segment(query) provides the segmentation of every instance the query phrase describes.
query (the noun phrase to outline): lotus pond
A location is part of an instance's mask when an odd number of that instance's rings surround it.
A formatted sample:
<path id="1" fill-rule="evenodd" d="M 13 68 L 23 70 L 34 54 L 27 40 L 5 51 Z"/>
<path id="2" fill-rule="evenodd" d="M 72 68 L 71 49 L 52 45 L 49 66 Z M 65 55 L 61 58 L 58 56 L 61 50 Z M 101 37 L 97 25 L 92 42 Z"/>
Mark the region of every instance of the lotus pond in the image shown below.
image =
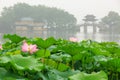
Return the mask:
<path id="1" fill-rule="evenodd" d="M 52 37 L 50 37 L 46 39 L 38 38 L 40 37 L 32 38 L 22 37 L 15 34 L 11 35 L 10 34 L 6 34 L 3 38 L 4 39 L 4 43 L 0 45 L 0 80 L 120 80 L 120 46 L 118 43 L 114 42 L 98 42 L 90 40 L 85 40 L 78 42 L 68 40 L 60 39 L 56 39 Z"/>

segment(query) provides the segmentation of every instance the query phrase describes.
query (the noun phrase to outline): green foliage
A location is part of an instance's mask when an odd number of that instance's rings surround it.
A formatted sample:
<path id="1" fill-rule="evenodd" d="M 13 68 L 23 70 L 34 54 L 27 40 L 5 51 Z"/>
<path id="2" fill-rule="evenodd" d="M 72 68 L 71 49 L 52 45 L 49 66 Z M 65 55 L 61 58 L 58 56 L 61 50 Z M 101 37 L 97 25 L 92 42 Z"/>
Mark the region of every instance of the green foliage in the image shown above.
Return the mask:
<path id="1" fill-rule="evenodd" d="M 9 35 L 5 37 L 10 40 L 2 44 L 3 48 L 0 53 L 0 79 L 7 79 L 12 80 L 16 79 L 31 80 L 119 80 L 120 78 L 120 52 L 120 46 L 118 43 L 114 42 L 98 42 L 90 40 L 86 40 L 79 42 L 71 42 L 67 40 L 59 39 L 58 40 L 51 37 L 44 40 L 45 39 L 39 38 L 21 38 L 20 36 L 16 35 Z M 27 40 L 25 41 L 29 44 L 36 44 L 38 49 L 37 52 L 32 53 L 34 54 L 29 54 L 29 52 L 23 52 L 21 47 L 24 39 Z"/>
<path id="2" fill-rule="evenodd" d="M 80 71 L 68 71 L 62 72 L 55 70 L 50 70 L 48 74 L 49 78 L 49 80 L 57 80 L 55 79 L 60 80 L 68 80 L 68 77 L 73 75 L 79 72 Z M 56 74 L 57 74 L 57 75 L 56 76 Z"/>
<path id="3" fill-rule="evenodd" d="M 9 72 L 5 69 L 0 67 L 0 80 L 16 80 L 16 79 L 20 80 L 18 79 L 23 80 L 28 80 L 28 79 L 18 75 L 13 73 L 11 75 L 11 72 Z"/>
<path id="4" fill-rule="evenodd" d="M 100 71 L 100 72 L 89 74 L 84 73 L 82 72 L 69 77 L 69 80 L 108 80 L 106 73 L 104 71 Z"/>
<path id="5" fill-rule="evenodd" d="M 12 7 L 4 8 L 0 18 L 0 26 L 5 26 L 1 28 L 0 31 L 3 32 L 13 32 L 14 27 L 12 28 L 9 27 L 12 26 L 13 26 L 15 22 L 27 17 L 31 18 L 38 22 L 39 22 L 47 23 L 47 27 L 48 25 L 51 29 L 53 26 L 57 26 L 55 27 L 58 28 L 61 32 L 61 28 L 63 30 L 68 27 L 74 29 L 73 27 L 75 27 L 76 21 L 77 21 L 75 17 L 71 14 L 63 10 L 55 8 L 52 8 L 40 5 L 38 6 L 31 6 L 25 3 L 20 3 L 16 4 Z"/>
<path id="6" fill-rule="evenodd" d="M 39 46 L 44 49 L 48 48 L 54 44 L 55 44 L 55 39 L 52 37 L 46 39 L 45 40 L 41 38 L 37 38 L 36 41 L 33 42 Z"/>
<path id="7" fill-rule="evenodd" d="M 119 28 L 120 24 L 120 16 L 117 12 L 111 11 L 110 11 L 107 16 L 103 17 L 101 20 L 100 25 L 99 23 L 101 31 L 106 32 L 110 33 L 109 34 L 113 33 L 114 34 L 118 34 L 120 31 L 118 28 Z M 114 41 L 115 39 L 114 38 L 116 37 L 113 37 Z"/>
<path id="8" fill-rule="evenodd" d="M 42 70 L 43 70 L 43 64 L 38 62 L 38 59 L 36 59 L 33 57 L 32 56 L 24 57 L 20 55 L 12 55 L 10 56 L 1 56 L 0 59 L 0 66 L 5 68 L 6 70 L 11 71 L 21 76 L 25 76 L 27 73 L 27 75 L 30 74 L 28 75 L 33 74 Z"/>
<path id="9" fill-rule="evenodd" d="M 56 69 L 60 71 L 65 71 L 70 67 L 66 65 L 61 62 L 57 62 L 51 59 L 45 59 L 45 64 L 51 67 L 52 68 Z"/>
<path id="10" fill-rule="evenodd" d="M 8 39 L 9 40 L 13 43 L 18 43 L 24 40 L 25 38 L 26 37 L 21 37 L 15 34 L 11 35 L 10 34 L 6 34 L 5 36 L 4 34 L 4 39 Z"/>
<path id="11" fill-rule="evenodd" d="M 48 50 L 42 49 L 38 51 L 37 51 L 35 55 L 37 56 L 35 57 L 49 57 L 50 55 L 50 51 Z"/>
<path id="12" fill-rule="evenodd" d="M 72 57 L 68 54 L 56 53 L 57 54 L 53 54 L 49 57 L 52 59 L 59 62 L 64 62 L 62 61 L 66 62 L 70 62 Z"/>

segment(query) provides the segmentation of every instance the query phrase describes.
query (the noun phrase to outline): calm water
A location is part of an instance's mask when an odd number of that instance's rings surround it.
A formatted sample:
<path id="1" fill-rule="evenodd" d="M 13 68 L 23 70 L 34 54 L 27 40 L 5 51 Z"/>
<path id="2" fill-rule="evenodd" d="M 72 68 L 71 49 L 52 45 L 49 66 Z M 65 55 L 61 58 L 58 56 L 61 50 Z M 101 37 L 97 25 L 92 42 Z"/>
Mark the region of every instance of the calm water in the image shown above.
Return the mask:
<path id="1" fill-rule="evenodd" d="M 93 34 L 93 28 L 90 26 L 88 26 L 87 29 L 87 34 L 84 33 L 84 27 L 80 27 L 80 31 L 76 34 L 76 36 L 79 40 L 79 41 L 87 39 L 89 39 L 101 42 L 102 41 L 114 41 L 120 43 L 120 35 L 116 34 L 113 34 L 113 31 L 111 34 L 105 33 L 101 33 L 99 32 L 99 28 L 96 28 L 96 33 Z"/>
<path id="2" fill-rule="evenodd" d="M 103 34 L 98 32 L 94 34 L 92 32 L 88 32 L 86 35 L 84 32 L 78 32 L 75 36 L 80 40 L 78 41 L 86 40 L 84 39 L 89 39 L 101 42 L 102 41 L 114 41 L 120 43 L 120 35 L 114 34 Z M 0 43 L 2 43 L 2 34 L 0 34 Z M 67 37 L 68 37 L 67 33 L 66 35 L 63 35 Z M 54 36 L 54 35 L 53 34 L 53 36 Z M 72 37 L 72 36 L 71 35 L 71 37 Z"/>
<path id="3" fill-rule="evenodd" d="M 85 34 L 82 32 L 80 32 L 76 34 L 76 36 L 80 41 L 85 39 L 89 39 L 101 42 L 102 41 L 112 41 L 119 42 L 120 44 L 120 35 L 119 35 L 115 34 L 117 35 L 113 34 L 115 35 L 111 34 L 103 34 L 99 33 L 99 32 L 94 34 L 90 33 Z"/>

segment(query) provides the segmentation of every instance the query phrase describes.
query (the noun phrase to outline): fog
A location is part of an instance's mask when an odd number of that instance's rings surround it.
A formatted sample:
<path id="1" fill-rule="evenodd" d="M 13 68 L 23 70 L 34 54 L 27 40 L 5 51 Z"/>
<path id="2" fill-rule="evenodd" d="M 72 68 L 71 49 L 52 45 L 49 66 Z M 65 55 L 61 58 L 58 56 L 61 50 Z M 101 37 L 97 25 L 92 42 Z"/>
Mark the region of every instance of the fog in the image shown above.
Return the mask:
<path id="1" fill-rule="evenodd" d="M 14 4 L 21 3 L 26 3 L 32 5 L 44 5 L 50 7 L 54 7 L 65 10 L 66 11 L 67 11 L 72 14 L 77 18 L 77 23 L 79 23 L 83 20 L 80 19 L 82 18 L 86 15 L 89 14 L 93 14 L 99 18 L 101 18 L 108 14 L 109 11 L 115 11 L 119 13 L 120 13 L 120 1 L 118 0 L 0 0 L 1 5 L 0 6 L 0 13 L 2 10 L 2 8 L 7 7 L 13 6 Z"/>
<path id="2" fill-rule="evenodd" d="M 13 34 L 17 34 L 22 36 L 33 37 L 40 37 L 44 38 L 52 36 L 56 38 L 62 38 L 69 39 L 70 37 L 74 37 L 80 39 L 78 40 L 90 39 L 98 41 L 113 41 L 120 42 L 120 1 L 118 0 L 30 0 L 0 0 L 1 5 L 0 6 L 0 33 L 1 37 L 0 37 L 2 40 L 2 36 L 6 33 Z"/>

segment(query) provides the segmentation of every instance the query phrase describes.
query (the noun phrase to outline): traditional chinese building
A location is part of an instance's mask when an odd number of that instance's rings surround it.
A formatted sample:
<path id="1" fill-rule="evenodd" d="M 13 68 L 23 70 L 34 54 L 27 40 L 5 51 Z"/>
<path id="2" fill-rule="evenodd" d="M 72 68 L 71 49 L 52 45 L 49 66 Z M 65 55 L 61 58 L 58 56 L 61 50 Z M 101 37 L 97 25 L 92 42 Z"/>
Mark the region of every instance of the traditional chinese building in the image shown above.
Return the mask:
<path id="1" fill-rule="evenodd" d="M 15 22 L 15 23 L 14 27 L 15 25 L 14 29 L 15 27 L 14 31 L 15 33 L 22 36 L 33 37 L 46 37 L 47 35 L 47 28 L 45 27 L 45 23 L 41 22 L 34 21 L 32 18 L 27 17 L 25 18 L 21 18 L 19 21 Z"/>

